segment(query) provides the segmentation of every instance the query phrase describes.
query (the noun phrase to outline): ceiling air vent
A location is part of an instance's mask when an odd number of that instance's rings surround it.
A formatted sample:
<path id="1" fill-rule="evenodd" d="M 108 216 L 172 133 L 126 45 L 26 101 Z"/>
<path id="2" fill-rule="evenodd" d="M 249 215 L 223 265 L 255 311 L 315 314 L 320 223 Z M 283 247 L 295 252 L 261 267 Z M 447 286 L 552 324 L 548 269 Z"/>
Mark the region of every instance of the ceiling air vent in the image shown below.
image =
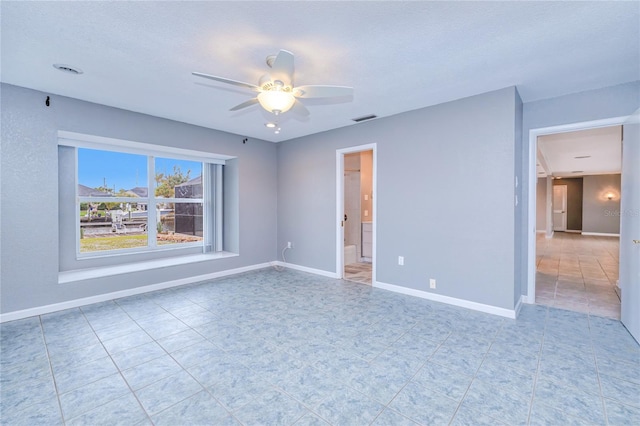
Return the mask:
<path id="1" fill-rule="evenodd" d="M 83 72 L 81 69 L 64 64 L 53 64 L 53 67 L 61 71 L 72 74 L 82 74 Z"/>
<path id="2" fill-rule="evenodd" d="M 377 116 L 373 114 L 369 115 L 351 119 L 355 122 L 360 122 L 372 119 L 377 118 Z"/>

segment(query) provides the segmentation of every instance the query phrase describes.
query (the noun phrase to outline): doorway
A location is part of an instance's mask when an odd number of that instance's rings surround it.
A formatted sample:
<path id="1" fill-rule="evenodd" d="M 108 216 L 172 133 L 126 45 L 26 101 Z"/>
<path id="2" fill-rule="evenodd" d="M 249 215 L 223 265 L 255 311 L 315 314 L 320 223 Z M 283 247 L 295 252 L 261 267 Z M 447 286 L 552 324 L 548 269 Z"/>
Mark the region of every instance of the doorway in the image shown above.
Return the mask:
<path id="1" fill-rule="evenodd" d="M 336 242 L 336 268 L 339 278 L 372 286 L 375 282 L 375 255 L 376 181 L 376 144 L 370 144 L 336 150 L 336 156 L 337 185 L 336 192 L 337 219 Z"/>
<path id="2" fill-rule="evenodd" d="M 620 292 L 616 285 L 618 270 L 618 234 L 613 234 L 585 232 L 589 226 L 569 224 L 568 215 L 567 187 L 551 176 L 544 178 L 539 186 L 535 160 L 545 164 L 548 159 L 538 157 L 540 149 L 538 138 L 570 132 L 610 128 L 624 123 L 625 117 L 537 129 L 530 130 L 529 196 L 528 271 L 528 303 L 551 304 L 556 307 L 620 319 Z M 587 194 L 587 176 L 593 182 L 602 179 L 585 175 L 584 203 L 580 199 L 580 205 L 597 202 L 603 206 L 613 201 L 603 193 L 599 201 Z M 536 216 L 538 202 L 536 188 L 544 189 L 546 179 L 548 201 L 541 200 L 546 206 L 546 215 L 540 210 Z M 547 217 L 546 235 L 536 235 L 537 219 Z M 575 159 L 586 159 L 590 156 L 576 154 Z M 587 210 L 585 210 L 584 220 L 587 221 Z M 552 231 L 564 231 L 554 235 Z M 588 211 L 595 212 L 591 205 Z M 616 199 L 619 204 L 619 191 Z M 600 217 L 603 211 L 597 210 Z"/>
<path id="3" fill-rule="evenodd" d="M 553 230 L 556 231 L 563 231 L 563 232 L 567 230 L 567 185 L 554 185 L 553 188 Z"/>

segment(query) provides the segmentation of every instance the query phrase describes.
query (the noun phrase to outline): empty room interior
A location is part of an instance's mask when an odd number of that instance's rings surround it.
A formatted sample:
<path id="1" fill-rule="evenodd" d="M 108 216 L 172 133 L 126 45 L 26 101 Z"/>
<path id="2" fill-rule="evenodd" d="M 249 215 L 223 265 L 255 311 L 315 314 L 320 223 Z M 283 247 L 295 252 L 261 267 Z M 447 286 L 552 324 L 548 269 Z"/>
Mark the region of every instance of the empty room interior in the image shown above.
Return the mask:
<path id="1" fill-rule="evenodd" d="M 1 63 L 0 84 L 0 424 L 5 425 L 445 425 L 640 424 L 640 2 L 58 2 L 1 1 L 0 6 Z"/>

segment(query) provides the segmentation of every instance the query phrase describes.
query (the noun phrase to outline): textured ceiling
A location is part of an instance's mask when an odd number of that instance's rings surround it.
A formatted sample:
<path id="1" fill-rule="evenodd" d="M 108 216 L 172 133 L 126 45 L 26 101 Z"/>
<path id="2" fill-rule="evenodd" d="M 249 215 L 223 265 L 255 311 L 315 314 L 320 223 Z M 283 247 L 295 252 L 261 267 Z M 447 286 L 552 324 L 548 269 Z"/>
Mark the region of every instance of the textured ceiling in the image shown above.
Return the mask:
<path id="1" fill-rule="evenodd" d="M 640 2 L 172 2 L 1 2 L 1 81 L 17 85 L 276 142 L 354 124 L 350 119 L 370 114 L 383 117 L 516 84 L 524 102 L 531 101 L 640 79 Z M 274 118 L 256 106 L 235 113 L 228 109 L 250 98 L 252 92 L 191 76 L 192 70 L 253 83 L 266 71 L 265 57 L 282 49 L 291 50 L 296 56 L 296 83 L 354 86 L 355 98 L 330 105 L 326 100 L 304 100 L 312 115 L 304 120 L 288 112 L 279 119 L 283 130 L 278 136 L 263 125 Z M 73 76 L 52 68 L 54 62 L 80 67 L 85 74 Z"/>
<path id="2" fill-rule="evenodd" d="M 538 176 L 543 177 L 542 171 L 549 175 L 565 177 L 617 173 L 621 173 L 622 145 L 622 126 L 617 126 L 608 127 L 546 135 L 538 137 Z"/>

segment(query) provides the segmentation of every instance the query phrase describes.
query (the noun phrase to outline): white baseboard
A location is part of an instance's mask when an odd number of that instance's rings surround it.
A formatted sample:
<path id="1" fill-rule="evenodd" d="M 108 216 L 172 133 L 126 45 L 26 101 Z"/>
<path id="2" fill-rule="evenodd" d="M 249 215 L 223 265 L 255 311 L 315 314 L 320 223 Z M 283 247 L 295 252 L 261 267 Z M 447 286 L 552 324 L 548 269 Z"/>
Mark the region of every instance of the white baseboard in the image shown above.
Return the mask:
<path id="1" fill-rule="evenodd" d="M 451 297 L 423 291 L 396 285 L 384 283 L 378 281 L 373 284 L 373 287 L 379 288 L 399 293 L 448 304 L 500 316 L 515 319 L 516 317 L 517 311 L 479 303 Z"/>
<path id="2" fill-rule="evenodd" d="M 306 272 L 318 275 L 336 279 L 342 278 L 336 273 L 303 266 L 290 263 L 286 263 L 281 261 L 276 261 L 271 263 L 271 265 L 279 266 L 304 272 Z"/>
<path id="3" fill-rule="evenodd" d="M 536 230 L 536 233 L 539 233 L 546 234 L 546 230 Z"/>
<path id="4" fill-rule="evenodd" d="M 582 232 L 582 235 L 589 236 L 598 236 L 615 237 L 619 237 L 620 235 L 621 234 L 610 233 L 606 233 L 588 232 Z"/>
<path id="5" fill-rule="evenodd" d="M 87 305 L 139 294 L 200 282 L 222 277 L 270 267 L 270 262 L 248 266 L 206 274 L 140 287 L 108 293 L 48 305 L 0 314 L 0 323 L 21 319 Z"/>

